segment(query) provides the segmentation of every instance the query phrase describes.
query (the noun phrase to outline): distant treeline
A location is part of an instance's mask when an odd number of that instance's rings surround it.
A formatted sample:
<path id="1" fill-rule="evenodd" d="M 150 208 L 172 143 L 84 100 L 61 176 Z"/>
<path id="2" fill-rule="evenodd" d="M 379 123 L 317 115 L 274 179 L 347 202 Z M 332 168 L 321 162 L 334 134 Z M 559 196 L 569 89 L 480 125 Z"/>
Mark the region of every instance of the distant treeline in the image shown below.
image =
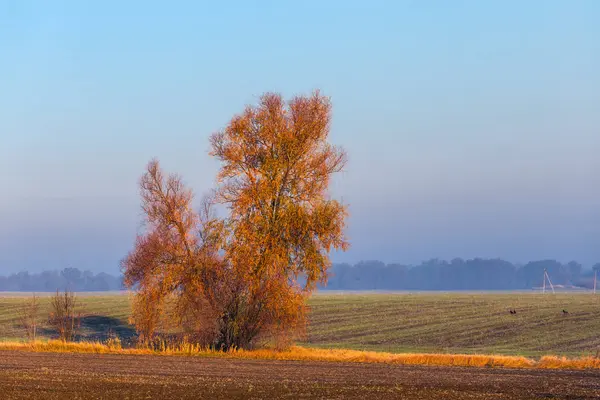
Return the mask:
<path id="1" fill-rule="evenodd" d="M 27 272 L 21 272 L 5 277 L 0 275 L 0 291 L 46 292 L 59 290 L 84 291 L 103 291 L 118 290 L 122 289 L 122 278 L 111 275 L 103 272 L 96 274 L 90 271 L 81 271 L 76 268 L 66 268 L 61 271 L 46 271 L 39 273 L 31 274 Z"/>
<path id="2" fill-rule="evenodd" d="M 584 271 L 582 265 L 574 261 L 564 264 L 554 260 L 533 261 L 523 265 L 516 265 L 501 259 L 484 259 L 476 258 L 471 260 L 455 259 L 450 262 L 436 259 L 427 261 L 415 266 L 409 266 L 398 264 L 385 264 L 379 261 L 364 261 L 355 265 L 343 264 L 334 265 L 326 289 L 345 290 L 504 290 L 527 289 L 542 286 L 544 269 L 546 269 L 553 285 L 570 285 L 591 288 L 593 284 L 593 271 Z M 594 269 L 600 269 L 600 264 L 595 264 Z"/>
<path id="3" fill-rule="evenodd" d="M 477 258 L 469 260 L 457 259 L 449 261 L 435 259 L 427 261 L 415 266 L 396 264 L 386 264 L 380 261 L 363 261 L 354 265 L 346 264 L 334 264 L 331 270 L 331 276 L 325 289 L 338 290 L 504 290 L 529 289 L 542 286 L 543 272 L 545 268 L 554 285 L 576 286 L 590 288 L 593 284 L 593 274 L 591 270 L 584 271 L 582 265 L 574 261 L 564 264 L 554 260 L 533 261 L 523 265 L 516 265 L 501 259 L 484 259 Z M 12 291 L 43 292 L 59 290 L 90 291 L 123 290 L 122 277 L 101 273 L 95 274 L 90 271 L 81 271 L 76 268 L 67 268 L 60 271 L 46 271 L 34 274 L 20 272 L 6 277 L 0 276 L 0 291 Z M 596 264 L 594 268 L 600 270 L 600 264 Z"/>

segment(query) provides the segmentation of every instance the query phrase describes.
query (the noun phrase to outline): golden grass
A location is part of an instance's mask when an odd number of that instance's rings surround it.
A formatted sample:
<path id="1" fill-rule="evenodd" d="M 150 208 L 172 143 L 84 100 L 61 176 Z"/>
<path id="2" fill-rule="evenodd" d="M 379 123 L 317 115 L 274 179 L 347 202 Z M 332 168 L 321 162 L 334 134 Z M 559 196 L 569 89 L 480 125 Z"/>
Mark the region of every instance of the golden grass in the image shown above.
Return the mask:
<path id="1" fill-rule="evenodd" d="M 525 368 L 554 369 L 600 369 L 600 359 L 592 357 L 572 358 L 549 356 L 545 356 L 537 360 L 519 356 L 483 355 L 449 354 L 399 354 L 380 352 L 337 349 L 317 349 L 295 346 L 283 351 L 278 351 L 270 349 L 246 350 L 233 350 L 226 353 L 204 348 L 191 344 L 186 344 L 175 346 L 164 346 L 157 349 L 143 348 L 121 348 L 117 346 L 94 342 L 65 343 L 60 341 L 30 343 L 10 342 L 0 342 L 0 350 L 15 350 L 39 352 L 62 352 L 111 354 L 154 355 L 171 355 L 252 359 L 339 362 L 374 363 L 381 363 L 403 365 L 424 365 L 447 366 L 480 367 Z"/>
<path id="2" fill-rule="evenodd" d="M 36 342 L 32 343 L 24 342 L 0 342 L 0 350 L 16 350 L 38 352 L 79 353 L 98 353 L 107 354 L 111 353 L 120 354 L 152 354 L 152 350 L 138 349 L 124 349 L 112 348 L 103 343 L 97 342 L 64 342 L 57 340 L 53 340 L 45 342 Z"/>
<path id="3" fill-rule="evenodd" d="M 534 362 L 524 357 L 516 356 L 476 355 L 450 354 L 416 354 L 410 353 L 398 354 L 381 352 L 338 349 L 316 349 L 301 347 L 293 347 L 286 351 L 262 350 L 247 351 L 242 353 L 243 358 L 252 358 L 286 360 L 320 361 L 341 362 L 378 363 L 409 365 L 465 366 L 478 367 L 494 367 L 525 368 L 534 366 Z"/>
<path id="4" fill-rule="evenodd" d="M 573 359 L 569 359 L 565 357 L 549 356 L 543 356 L 537 364 L 537 368 L 550 369 L 600 369 L 600 358 L 592 357 L 584 357 Z"/>

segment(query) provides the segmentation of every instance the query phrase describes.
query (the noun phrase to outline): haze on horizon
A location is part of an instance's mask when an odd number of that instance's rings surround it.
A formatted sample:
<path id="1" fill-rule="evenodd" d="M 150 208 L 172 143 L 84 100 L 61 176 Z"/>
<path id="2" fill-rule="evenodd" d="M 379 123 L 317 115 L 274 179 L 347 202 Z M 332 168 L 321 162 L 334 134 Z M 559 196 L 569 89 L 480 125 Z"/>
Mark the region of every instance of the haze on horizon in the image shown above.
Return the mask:
<path id="1" fill-rule="evenodd" d="M 349 235 L 352 246 L 347 253 L 334 255 L 334 261 L 354 262 L 365 259 L 412 263 L 431 258 L 501 257 L 517 263 L 537 259 L 580 260 L 586 267 L 600 260 L 600 24 L 600 3 L 593 1 L 540 1 L 506 1 L 340 1 L 285 4 L 281 2 L 232 2 L 229 8 L 216 3 L 185 1 L 172 6 L 161 2 L 62 2 L 10 1 L 0 6 L 0 169 L 0 274 L 70 267 L 115 273 L 120 259 L 130 250 L 141 220 L 137 182 L 148 160 L 157 156 L 168 171 L 180 173 L 199 197 L 213 186 L 217 165 L 208 155 L 208 137 L 266 91 L 281 92 L 286 98 L 319 89 L 333 100 L 332 142 L 346 148 L 350 159 L 346 172 L 335 182 L 332 194 L 350 204 Z"/>

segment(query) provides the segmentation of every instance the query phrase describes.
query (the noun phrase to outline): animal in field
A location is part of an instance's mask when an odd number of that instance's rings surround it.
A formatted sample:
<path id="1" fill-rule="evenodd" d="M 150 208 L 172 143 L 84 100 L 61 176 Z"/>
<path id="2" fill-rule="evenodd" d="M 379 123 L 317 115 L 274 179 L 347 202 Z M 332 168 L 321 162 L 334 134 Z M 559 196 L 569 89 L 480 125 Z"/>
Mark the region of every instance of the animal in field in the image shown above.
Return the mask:
<path id="1" fill-rule="evenodd" d="M 513 315 L 517 313 L 516 310 L 511 309 L 509 310 L 510 314 L 514 314 Z"/>
<path id="2" fill-rule="evenodd" d="M 569 313 L 567 310 L 563 309 L 562 311 L 563 315 L 568 315 Z"/>

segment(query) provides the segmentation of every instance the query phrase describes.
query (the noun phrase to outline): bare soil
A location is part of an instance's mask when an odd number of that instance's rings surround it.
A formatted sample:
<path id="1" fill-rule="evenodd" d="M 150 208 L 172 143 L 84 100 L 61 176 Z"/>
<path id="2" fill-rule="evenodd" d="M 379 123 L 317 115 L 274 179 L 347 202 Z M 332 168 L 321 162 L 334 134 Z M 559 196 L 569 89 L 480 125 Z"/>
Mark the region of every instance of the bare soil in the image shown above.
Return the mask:
<path id="1" fill-rule="evenodd" d="M 168 356 L 74 354 L 66 353 L 35 353 L 15 351 L 0 351 L 0 399 L 239 399 L 364 399 L 571 399 L 600 399 L 600 371 L 532 370 L 415 366 L 400 366 L 379 364 L 273 361 Z"/>

